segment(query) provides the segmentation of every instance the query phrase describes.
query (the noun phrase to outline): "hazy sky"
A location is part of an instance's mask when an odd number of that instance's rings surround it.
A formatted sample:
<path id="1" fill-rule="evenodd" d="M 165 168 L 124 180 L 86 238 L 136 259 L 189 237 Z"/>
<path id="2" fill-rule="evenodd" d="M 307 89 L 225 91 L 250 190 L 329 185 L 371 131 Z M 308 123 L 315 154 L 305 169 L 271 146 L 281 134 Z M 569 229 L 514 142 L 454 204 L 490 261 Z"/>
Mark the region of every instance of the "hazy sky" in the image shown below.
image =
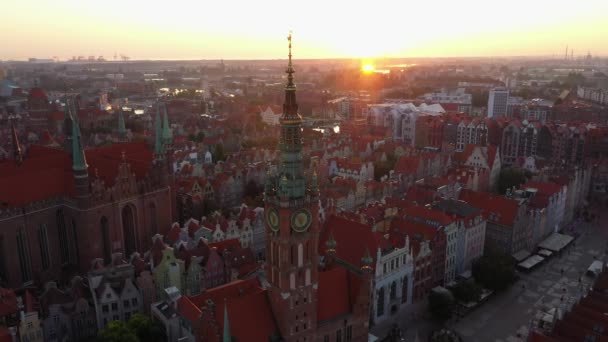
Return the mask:
<path id="1" fill-rule="evenodd" d="M 118 0 L 2 0 L 0 26 L 0 59 L 50 58 L 54 56 L 64 59 L 79 55 L 113 57 L 114 53 L 127 55 L 134 59 L 195 59 L 284 58 L 287 32 L 291 29 L 294 33 L 294 52 L 297 58 L 358 57 L 392 56 L 396 57 L 554 55 L 563 55 L 567 44 L 578 54 L 608 55 L 608 0 L 510 0 L 506 1 L 476 0 L 385 0 L 363 1 L 321 0 L 174 0 L 168 1 Z"/>

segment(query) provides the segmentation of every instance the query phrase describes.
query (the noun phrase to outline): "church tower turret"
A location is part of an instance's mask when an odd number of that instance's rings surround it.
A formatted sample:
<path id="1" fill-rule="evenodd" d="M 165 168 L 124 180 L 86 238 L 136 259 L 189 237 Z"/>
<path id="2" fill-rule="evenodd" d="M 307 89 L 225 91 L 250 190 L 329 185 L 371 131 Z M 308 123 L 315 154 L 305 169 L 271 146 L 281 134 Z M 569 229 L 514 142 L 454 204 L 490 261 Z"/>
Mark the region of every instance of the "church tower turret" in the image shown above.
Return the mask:
<path id="1" fill-rule="evenodd" d="M 19 166 L 23 161 L 23 156 L 21 146 L 18 137 L 16 129 L 14 123 L 11 123 L 11 137 L 12 141 L 13 155 L 15 161 Z"/>
<path id="2" fill-rule="evenodd" d="M 317 248 L 319 231 L 318 210 L 318 190 L 307 188 L 303 170 L 302 155 L 302 118 L 298 113 L 298 106 L 296 100 L 296 89 L 293 78 L 294 71 L 292 62 L 291 43 L 291 33 L 288 38 L 289 44 L 289 57 L 287 69 L 287 84 L 285 90 L 285 102 L 283 106 L 283 115 L 280 119 L 281 133 L 279 144 L 280 154 L 280 164 L 276 175 L 269 175 L 265 189 L 266 235 L 267 240 L 266 257 L 266 274 L 270 284 L 269 291 L 273 309 L 278 320 L 280 332 L 285 341 L 313 341 L 316 331 L 317 321 L 316 314 L 318 279 L 318 255 Z"/>
<path id="3" fill-rule="evenodd" d="M 162 139 L 162 124 L 160 116 L 160 104 L 157 104 L 155 122 L 155 144 L 154 146 L 155 160 L 159 161 L 164 159 L 164 155 Z"/>
<path id="4" fill-rule="evenodd" d="M 72 144 L 72 167 L 75 183 L 76 197 L 80 206 L 87 206 L 89 203 L 90 194 L 88 174 L 88 168 L 82 142 L 82 138 L 80 134 L 79 127 L 76 121 L 72 119 L 72 131 L 73 135 Z"/>
<path id="5" fill-rule="evenodd" d="M 118 112 L 118 128 L 117 132 L 118 134 L 118 138 L 120 142 L 125 142 L 127 139 L 127 134 L 125 122 L 124 118 L 124 114 L 122 108 L 120 108 Z"/>
<path id="6" fill-rule="evenodd" d="M 73 147 L 72 145 L 73 133 L 73 120 L 71 108 L 68 97 L 66 97 L 65 101 L 64 116 L 64 130 L 65 138 L 64 149 L 68 154 L 72 155 L 72 151 Z"/>

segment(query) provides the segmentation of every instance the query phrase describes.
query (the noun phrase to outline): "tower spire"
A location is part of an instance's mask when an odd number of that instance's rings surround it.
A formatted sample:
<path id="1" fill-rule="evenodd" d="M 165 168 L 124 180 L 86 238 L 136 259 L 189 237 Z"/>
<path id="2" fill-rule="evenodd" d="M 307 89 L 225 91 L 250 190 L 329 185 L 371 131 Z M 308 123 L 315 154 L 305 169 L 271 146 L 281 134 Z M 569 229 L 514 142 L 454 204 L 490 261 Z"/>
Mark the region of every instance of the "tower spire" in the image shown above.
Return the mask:
<path id="1" fill-rule="evenodd" d="M 121 106 L 119 109 L 118 114 L 118 136 L 120 141 L 123 142 L 126 140 L 126 129 L 124 117 L 124 114 Z"/>
<path id="2" fill-rule="evenodd" d="M 172 139 L 173 137 L 171 129 L 169 125 L 167 107 L 166 109 L 166 104 L 163 104 L 163 119 L 162 136 L 163 142 L 166 146 L 167 145 L 172 143 Z"/>
<path id="3" fill-rule="evenodd" d="M 289 43 L 288 44 L 288 65 L 286 71 L 287 75 L 287 84 L 285 90 L 285 102 L 283 106 L 283 114 L 284 118 L 289 118 L 294 119 L 298 117 L 298 106 L 296 100 L 296 87 L 294 83 L 294 70 L 292 60 L 292 33 L 290 32 L 287 38 Z"/>
<path id="4" fill-rule="evenodd" d="M 231 342 L 232 340 L 230 329 L 228 314 L 227 309 L 227 304 L 225 299 L 224 304 L 224 318 L 223 337 L 223 342 Z"/>
<path id="5" fill-rule="evenodd" d="M 64 132 L 65 137 L 64 150 L 72 156 L 73 127 L 73 120 L 69 99 L 66 94 L 65 100 L 64 117 Z"/>
<path id="6" fill-rule="evenodd" d="M 13 149 L 13 154 L 14 158 L 18 165 L 22 164 L 23 158 L 22 151 L 15 126 L 13 122 L 11 122 L 11 133 Z"/>
<path id="7" fill-rule="evenodd" d="M 155 122 L 155 154 L 157 159 L 162 159 L 163 153 L 163 148 L 161 134 L 162 134 L 162 130 L 160 114 L 160 104 L 157 104 Z"/>
<path id="8" fill-rule="evenodd" d="M 73 163 L 72 167 L 74 171 L 86 171 L 88 166 L 86 162 L 86 159 L 81 141 L 81 137 L 78 124 L 76 120 L 72 120 L 72 132 L 73 136 L 72 141 L 72 159 Z"/>

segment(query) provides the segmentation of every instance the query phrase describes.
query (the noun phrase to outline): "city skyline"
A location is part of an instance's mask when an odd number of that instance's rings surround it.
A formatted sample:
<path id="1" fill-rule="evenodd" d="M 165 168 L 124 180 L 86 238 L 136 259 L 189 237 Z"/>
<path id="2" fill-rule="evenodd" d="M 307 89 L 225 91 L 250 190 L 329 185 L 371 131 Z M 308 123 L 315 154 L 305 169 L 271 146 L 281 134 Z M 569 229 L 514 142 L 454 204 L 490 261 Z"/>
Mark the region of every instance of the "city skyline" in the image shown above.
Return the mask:
<path id="1" fill-rule="evenodd" d="M 45 1 L 15 2 L 4 5 L 5 13 L 28 13 L 5 18 L 0 24 L 1 31 L 11 33 L 0 36 L 0 42 L 5 48 L 0 55 L 1 60 L 24 60 L 28 58 L 56 58 L 64 60 L 77 56 L 104 56 L 107 61 L 123 54 L 135 59 L 181 60 L 212 59 L 275 59 L 285 54 L 279 43 L 290 29 L 298 40 L 297 52 L 301 59 L 317 58 L 436 57 L 563 56 L 567 45 L 576 55 L 608 56 L 608 43 L 602 38 L 608 35 L 608 25 L 602 22 L 602 14 L 608 10 L 608 2 L 596 0 L 585 0 L 583 4 L 572 8 L 555 2 L 544 1 L 526 2 L 518 0 L 499 10 L 488 8 L 478 0 L 466 0 L 456 3 L 438 1 L 431 9 L 424 3 L 402 4 L 380 1 L 368 6 L 355 6 L 341 1 L 329 3 L 314 2 L 308 5 L 289 8 L 274 0 L 261 3 L 236 2 L 203 4 L 188 0 L 177 1 L 170 6 L 143 6 L 132 2 L 108 1 L 103 8 L 95 4 L 64 0 L 50 3 Z"/>

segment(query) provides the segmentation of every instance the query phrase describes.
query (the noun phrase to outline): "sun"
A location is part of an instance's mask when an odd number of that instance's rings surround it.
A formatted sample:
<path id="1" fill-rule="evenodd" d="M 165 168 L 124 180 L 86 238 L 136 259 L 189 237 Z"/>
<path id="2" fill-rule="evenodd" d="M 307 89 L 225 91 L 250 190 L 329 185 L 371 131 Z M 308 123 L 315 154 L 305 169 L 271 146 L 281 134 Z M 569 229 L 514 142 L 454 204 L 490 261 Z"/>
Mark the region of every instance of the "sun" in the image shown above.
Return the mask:
<path id="1" fill-rule="evenodd" d="M 365 73 L 371 73 L 375 71 L 375 66 L 372 64 L 367 63 L 362 65 L 362 71 Z"/>

